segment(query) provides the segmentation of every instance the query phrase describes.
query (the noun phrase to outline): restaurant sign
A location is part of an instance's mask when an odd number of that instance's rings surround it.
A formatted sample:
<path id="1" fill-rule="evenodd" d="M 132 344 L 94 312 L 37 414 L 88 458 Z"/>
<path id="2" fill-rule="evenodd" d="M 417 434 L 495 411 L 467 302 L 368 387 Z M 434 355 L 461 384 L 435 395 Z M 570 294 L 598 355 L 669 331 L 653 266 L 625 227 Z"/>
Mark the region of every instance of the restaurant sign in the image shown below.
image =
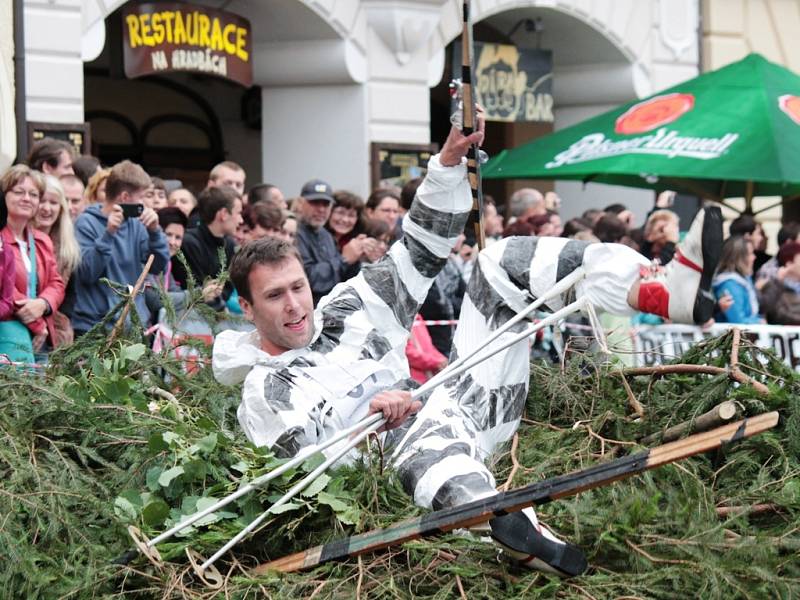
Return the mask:
<path id="1" fill-rule="evenodd" d="M 252 86 L 252 51 L 251 28 L 248 20 L 232 13 L 189 4 L 165 3 L 148 3 L 140 4 L 128 2 L 123 11 L 123 43 L 124 65 L 126 76 L 132 78 L 148 75 L 180 71 L 213 75 L 225 78 L 247 87 Z"/>

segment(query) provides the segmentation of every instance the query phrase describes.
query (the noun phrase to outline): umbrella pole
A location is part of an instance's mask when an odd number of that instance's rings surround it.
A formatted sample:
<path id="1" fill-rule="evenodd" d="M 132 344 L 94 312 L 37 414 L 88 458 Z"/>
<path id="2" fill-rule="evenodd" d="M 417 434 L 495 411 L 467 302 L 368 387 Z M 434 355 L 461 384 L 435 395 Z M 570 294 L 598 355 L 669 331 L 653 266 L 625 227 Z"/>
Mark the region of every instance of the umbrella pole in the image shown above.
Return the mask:
<path id="1" fill-rule="evenodd" d="M 754 189 L 754 185 L 752 180 L 748 180 L 746 184 L 745 209 L 743 214 L 754 215 L 752 205 Z"/>

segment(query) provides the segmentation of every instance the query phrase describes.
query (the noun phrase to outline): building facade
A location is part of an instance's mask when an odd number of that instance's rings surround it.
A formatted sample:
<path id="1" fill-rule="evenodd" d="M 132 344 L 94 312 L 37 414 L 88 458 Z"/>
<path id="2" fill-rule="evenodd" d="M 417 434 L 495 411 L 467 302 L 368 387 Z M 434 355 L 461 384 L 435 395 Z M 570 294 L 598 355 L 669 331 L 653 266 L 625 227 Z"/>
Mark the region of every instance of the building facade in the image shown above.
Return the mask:
<path id="1" fill-rule="evenodd" d="M 702 62 L 703 70 L 713 70 L 741 59 L 752 51 L 761 54 L 770 61 L 783 65 L 796 73 L 800 73 L 800 0 L 703 0 L 703 31 Z M 770 241 L 774 244 L 775 235 L 782 219 L 800 220 L 800 210 L 796 206 L 796 199 L 785 199 L 781 207 L 781 198 L 761 197 L 754 200 L 753 207 L 760 221 L 764 222 Z M 732 201 L 733 205 L 740 209 L 744 206 L 744 201 Z M 728 210 L 725 218 L 735 218 L 736 212 Z M 777 247 L 771 246 L 769 251 L 776 251 Z"/>
<path id="2" fill-rule="evenodd" d="M 440 133 L 432 123 L 432 99 L 452 75 L 447 67 L 451 45 L 461 34 L 461 0 L 231 0 L 224 9 L 251 20 L 253 88 L 246 90 L 209 77 L 181 74 L 129 80 L 119 71 L 120 13 L 126 0 L 24 0 L 25 110 L 28 121 L 92 124 L 92 140 L 110 156 L 138 148 L 134 157 L 168 177 L 183 171 L 190 181 L 200 181 L 204 163 L 224 157 L 245 165 L 249 182 L 270 181 L 294 196 L 304 181 L 315 176 L 365 195 L 370 191 L 370 143 L 428 144 Z M 493 126 L 508 147 L 696 76 L 700 63 L 712 69 L 738 58 L 761 42 L 770 46 L 763 53 L 796 69 L 798 37 L 775 32 L 793 31 L 800 12 L 800 0 L 706 0 L 700 5 L 698 0 L 472 0 L 472 12 L 478 41 L 484 36 L 520 47 L 552 50 L 553 123 Z M 554 186 L 565 201 L 565 217 L 580 213 L 585 207 L 652 198 L 647 191 L 558 181 Z M 0 77 L 0 151 L 7 162 L 11 140 L 6 99 L 13 96 L 13 67 L 7 35 L 0 35 L 2 58 Z M 510 182 L 495 193 L 506 194 L 526 182 Z M 170 170 L 169 158 L 178 156 L 187 162 Z M 194 3 L 217 8 L 220 3 L 198 0 Z M 10 22 L 3 13 L 0 28 Z M 518 26 L 533 21 L 536 28 Z"/>

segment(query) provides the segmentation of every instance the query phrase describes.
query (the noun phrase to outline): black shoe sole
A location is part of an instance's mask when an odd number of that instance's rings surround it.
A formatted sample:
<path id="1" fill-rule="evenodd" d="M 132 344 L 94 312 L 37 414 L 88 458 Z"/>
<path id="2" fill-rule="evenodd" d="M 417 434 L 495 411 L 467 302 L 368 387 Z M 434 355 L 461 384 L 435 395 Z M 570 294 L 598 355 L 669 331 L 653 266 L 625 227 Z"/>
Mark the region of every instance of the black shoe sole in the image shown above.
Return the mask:
<path id="1" fill-rule="evenodd" d="M 491 536 L 500 544 L 520 553 L 534 556 L 539 559 L 565 576 L 575 576 L 580 575 L 588 569 L 588 563 L 582 550 L 575 546 L 567 543 L 557 543 L 547 538 L 537 531 L 525 515 L 519 511 L 489 521 L 492 531 Z"/>
<path id="2" fill-rule="evenodd" d="M 723 240 L 722 221 L 721 209 L 716 206 L 705 207 L 701 245 L 703 260 L 703 268 L 693 310 L 693 318 L 696 324 L 703 324 L 713 317 L 716 301 L 711 289 L 712 280 L 720 259 Z"/>

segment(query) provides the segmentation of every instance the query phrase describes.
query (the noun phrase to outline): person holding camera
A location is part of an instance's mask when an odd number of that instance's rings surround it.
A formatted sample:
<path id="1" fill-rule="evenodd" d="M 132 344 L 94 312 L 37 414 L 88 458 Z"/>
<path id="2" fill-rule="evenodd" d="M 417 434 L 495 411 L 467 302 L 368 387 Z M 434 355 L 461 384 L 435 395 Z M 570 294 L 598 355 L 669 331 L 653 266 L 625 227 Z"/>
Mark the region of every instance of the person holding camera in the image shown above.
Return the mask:
<path id="1" fill-rule="evenodd" d="M 73 277 L 71 312 L 70 316 L 76 338 L 85 333 L 105 316 L 120 300 L 120 296 L 108 285 L 99 281 L 103 277 L 117 284 L 134 285 L 151 253 L 155 257 L 149 273 L 160 274 L 170 259 L 167 242 L 160 227 L 156 212 L 142 203 L 151 183 L 150 176 L 138 165 L 126 159 L 112 168 L 106 183 L 106 201 L 87 207 L 75 223 L 76 235 L 81 251 L 81 262 Z M 135 302 L 139 317 L 143 323 L 149 322 L 149 313 L 143 296 L 138 296 Z"/>

